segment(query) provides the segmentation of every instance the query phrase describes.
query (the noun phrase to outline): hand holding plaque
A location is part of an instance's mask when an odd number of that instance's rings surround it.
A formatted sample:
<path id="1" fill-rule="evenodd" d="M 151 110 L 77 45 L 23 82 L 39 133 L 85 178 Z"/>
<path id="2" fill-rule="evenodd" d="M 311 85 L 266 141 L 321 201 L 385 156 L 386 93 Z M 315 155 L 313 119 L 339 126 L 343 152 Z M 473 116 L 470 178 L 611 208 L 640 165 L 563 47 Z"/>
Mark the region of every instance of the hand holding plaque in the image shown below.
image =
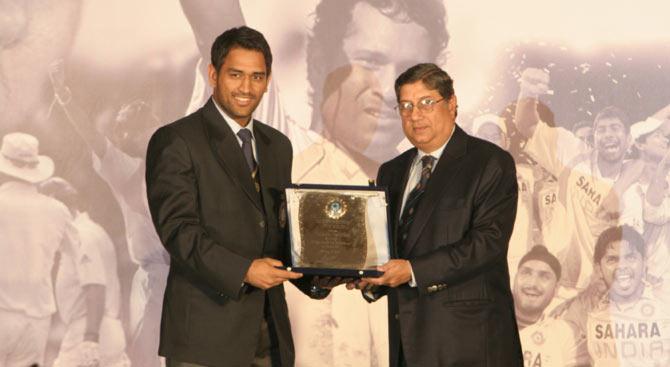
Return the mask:
<path id="1" fill-rule="evenodd" d="M 363 186 L 347 186 L 303 185 L 286 189 L 287 204 L 291 244 L 292 271 L 316 275 L 346 277 L 379 276 L 380 272 L 376 270 L 377 266 L 387 262 L 390 257 L 386 197 L 385 190 Z"/>

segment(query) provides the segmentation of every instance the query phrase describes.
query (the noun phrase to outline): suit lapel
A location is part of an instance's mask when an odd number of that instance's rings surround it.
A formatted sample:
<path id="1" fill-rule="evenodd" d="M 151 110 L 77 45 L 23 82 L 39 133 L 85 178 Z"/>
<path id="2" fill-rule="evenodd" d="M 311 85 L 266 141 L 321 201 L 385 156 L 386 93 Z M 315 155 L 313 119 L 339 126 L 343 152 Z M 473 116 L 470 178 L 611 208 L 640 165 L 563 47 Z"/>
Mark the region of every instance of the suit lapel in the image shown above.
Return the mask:
<path id="1" fill-rule="evenodd" d="M 428 183 L 425 191 L 417 209 L 413 224 L 408 234 L 407 240 L 403 249 L 403 255 L 408 255 L 416 244 L 418 238 L 443 194 L 444 191 L 448 189 L 451 181 L 456 177 L 462 166 L 460 159 L 466 152 L 467 140 L 467 134 L 460 127 L 456 126 L 452 137 L 442 154 Z"/>
<path id="2" fill-rule="evenodd" d="M 276 155 L 272 154 L 271 140 L 264 132 L 259 121 L 254 121 L 253 129 L 256 146 L 256 151 L 258 159 L 259 175 L 260 183 L 262 188 L 269 188 L 273 187 L 267 179 L 271 177 L 278 177 Z M 265 199 L 263 204 L 267 205 L 271 202 Z M 266 208 L 266 213 L 269 213 L 269 208 Z"/>
<path id="3" fill-rule="evenodd" d="M 211 98 L 202 109 L 210 146 L 217 160 L 227 174 L 241 187 L 244 192 L 260 211 L 262 210 L 260 198 L 254 187 L 253 181 L 239 143 L 232 131 L 217 109 Z"/>
<path id="4" fill-rule="evenodd" d="M 397 166 L 398 173 L 393 175 L 394 179 L 393 186 L 400 188 L 395 195 L 394 202 L 396 203 L 393 214 L 393 221 L 396 225 L 393 226 L 393 247 L 396 258 L 400 255 L 397 250 L 398 248 L 397 232 L 401 214 L 401 208 L 403 204 L 403 197 L 411 169 L 412 164 L 417 154 L 417 149 L 415 147 L 405 155 L 404 159 L 399 162 Z"/>

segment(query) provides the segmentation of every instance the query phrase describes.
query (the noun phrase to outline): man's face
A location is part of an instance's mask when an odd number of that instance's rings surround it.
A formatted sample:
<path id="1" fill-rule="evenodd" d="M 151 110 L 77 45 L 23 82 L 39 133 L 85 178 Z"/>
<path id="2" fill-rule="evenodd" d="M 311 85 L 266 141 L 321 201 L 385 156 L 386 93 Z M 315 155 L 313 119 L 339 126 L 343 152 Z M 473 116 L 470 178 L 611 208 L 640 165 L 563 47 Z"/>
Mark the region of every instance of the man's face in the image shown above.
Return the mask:
<path id="1" fill-rule="evenodd" d="M 631 300 L 638 296 L 644 285 L 642 282 L 645 270 L 643 257 L 627 240 L 620 240 L 612 243 L 608 246 L 604 255 L 598 265 L 604 281 L 609 288 L 611 298 L 621 300 Z"/>
<path id="2" fill-rule="evenodd" d="M 670 123 L 666 123 L 646 136 L 643 142 L 636 143 L 637 148 L 653 161 L 660 162 L 667 153 L 670 139 L 670 132 L 666 132 L 667 128 L 664 127 L 664 125 L 670 126 Z"/>
<path id="3" fill-rule="evenodd" d="M 386 160 L 397 154 L 396 147 L 403 138 L 401 132 L 397 129 L 398 117 L 393 108 L 396 103 L 394 92 L 394 81 L 398 74 L 419 60 L 427 60 L 429 53 L 429 37 L 426 30 L 415 23 L 404 23 L 388 17 L 367 3 L 362 2 L 355 5 L 342 47 L 349 63 L 346 67 L 347 73 L 341 78 L 331 75 L 327 78 L 338 80 L 339 86 L 323 100 L 321 113 L 325 127 L 333 140 L 352 151 L 360 153 L 378 162 Z M 332 73 L 341 72 L 342 67 Z"/>
<path id="4" fill-rule="evenodd" d="M 595 123 L 594 129 L 594 145 L 600 159 L 611 162 L 617 162 L 622 160 L 629 144 L 629 135 L 623 123 L 617 118 L 602 118 Z"/>
<path id="5" fill-rule="evenodd" d="M 210 64 L 208 69 L 209 83 L 213 90 L 213 97 L 220 107 L 241 126 L 246 126 L 251 118 L 252 114 L 260 102 L 263 95 L 267 89 L 270 76 L 268 75 L 263 54 L 258 51 L 239 48 L 233 48 L 225 58 L 224 62 L 218 71 Z"/>
<path id="6" fill-rule="evenodd" d="M 438 91 L 428 89 L 422 81 L 404 85 L 400 88 L 399 99 L 400 102 L 411 102 L 414 106 L 411 112 L 406 114 L 401 114 L 403 131 L 411 143 L 419 149 L 425 152 L 430 153 L 438 149 L 445 143 L 452 133 L 455 124 L 456 106 L 456 98 L 454 94 L 449 100 L 444 100 Z M 442 100 L 432 105 L 432 111 L 428 112 L 424 111 L 418 107 L 420 101 L 426 98 L 430 98 L 436 101 Z"/>
<path id="7" fill-rule="evenodd" d="M 543 261 L 535 260 L 527 260 L 519 269 L 515 277 L 514 282 L 513 293 L 516 307 L 524 313 L 529 314 L 535 314 L 542 313 L 551 301 L 555 295 L 557 284 L 557 279 L 555 274 L 549 265 Z"/>
<path id="8" fill-rule="evenodd" d="M 505 150 L 509 149 L 509 140 L 503 131 L 494 123 L 485 123 L 475 132 L 475 136 L 488 141 L 497 145 L 501 148 Z"/>
<path id="9" fill-rule="evenodd" d="M 585 126 L 580 128 L 575 131 L 574 135 L 585 143 L 589 146 L 592 146 L 593 133 L 593 129 L 589 126 Z"/>

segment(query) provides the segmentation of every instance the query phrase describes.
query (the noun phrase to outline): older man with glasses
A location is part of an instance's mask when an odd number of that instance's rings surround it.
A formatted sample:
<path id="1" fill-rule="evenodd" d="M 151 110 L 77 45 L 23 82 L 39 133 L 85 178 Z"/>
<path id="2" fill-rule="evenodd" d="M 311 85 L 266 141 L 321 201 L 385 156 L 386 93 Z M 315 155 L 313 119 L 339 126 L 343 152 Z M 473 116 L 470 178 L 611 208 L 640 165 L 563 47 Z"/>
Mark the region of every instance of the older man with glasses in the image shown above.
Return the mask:
<path id="1" fill-rule="evenodd" d="M 468 135 L 456 125 L 457 103 L 452 80 L 447 73 L 434 64 L 417 64 L 396 78 L 395 89 L 403 131 L 414 147 L 379 167 L 377 184 L 388 189 L 393 230 L 393 259 L 379 268 L 384 274 L 378 278 L 367 278 L 347 286 L 362 289 L 364 298 L 372 302 L 388 294 L 390 366 L 519 366 L 523 363 L 510 286 L 506 256 L 517 205 L 517 185 L 514 161 L 508 153 L 493 144 Z"/>

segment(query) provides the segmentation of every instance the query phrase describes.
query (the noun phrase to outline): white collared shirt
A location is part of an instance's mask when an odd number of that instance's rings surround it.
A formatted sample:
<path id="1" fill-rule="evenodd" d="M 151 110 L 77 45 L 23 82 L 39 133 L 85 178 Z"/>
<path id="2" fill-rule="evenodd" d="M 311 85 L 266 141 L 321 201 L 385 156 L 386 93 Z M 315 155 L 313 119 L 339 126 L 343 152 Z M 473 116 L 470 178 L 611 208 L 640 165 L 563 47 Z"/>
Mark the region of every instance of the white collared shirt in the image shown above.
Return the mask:
<path id="1" fill-rule="evenodd" d="M 433 164 L 431 173 L 432 171 L 433 173 L 444 150 L 451 139 L 455 131 L 455 124 L 450 135 L 446 142 L 440 147 L 434 151 L 430 152 L 425 152 L 419 149 L 411 165 L 410 172 L 403 196 L 403 200 L 400 213 L 404 210 L 405 203 L 409 194 L 418 183 L 421 177 L 422 165 L 421 160 L 425 155 L 430 155 L 436 158 Z M 412 266 L 410 261 L 411 278 L 408 284 L 411 287 L 416 287 L 417 285 Z"/>
<path id="2" fill-rule="evenodd" d="M 422 169 L 423 167 L 421 161 L 424 156 L 429 155 L 435 158 L 431 171 L 433 173 L 444 150 L 451 139 L 455 130 L 455 124 L 450 136 L 442 146 L 431 152 L 425 152 L 419 149 L 412 163 L 407 183 L 404 191 L 402 204 L 400 214 L 404 209 L 405 203 L 409 194 L 420 181 Z"/>
<path id="3" fill-rule="evenodd" d="M 243 127 L 236 122 L 233 118 L 226 114 L 213 97 L 212 96 L 212 101 L 213 101 L 217 109 L 221 115 L 233 132 L 241 148 L 243 142 L 238 133 L 241 129 L 245 128 L 251 132 L 251 136 L 252 150 L 254 157 L 257 163 L 258 161 L 256 147 L 255 138 L 253 128 L 254 119 L 252 118 L 247 126 Z"/>

